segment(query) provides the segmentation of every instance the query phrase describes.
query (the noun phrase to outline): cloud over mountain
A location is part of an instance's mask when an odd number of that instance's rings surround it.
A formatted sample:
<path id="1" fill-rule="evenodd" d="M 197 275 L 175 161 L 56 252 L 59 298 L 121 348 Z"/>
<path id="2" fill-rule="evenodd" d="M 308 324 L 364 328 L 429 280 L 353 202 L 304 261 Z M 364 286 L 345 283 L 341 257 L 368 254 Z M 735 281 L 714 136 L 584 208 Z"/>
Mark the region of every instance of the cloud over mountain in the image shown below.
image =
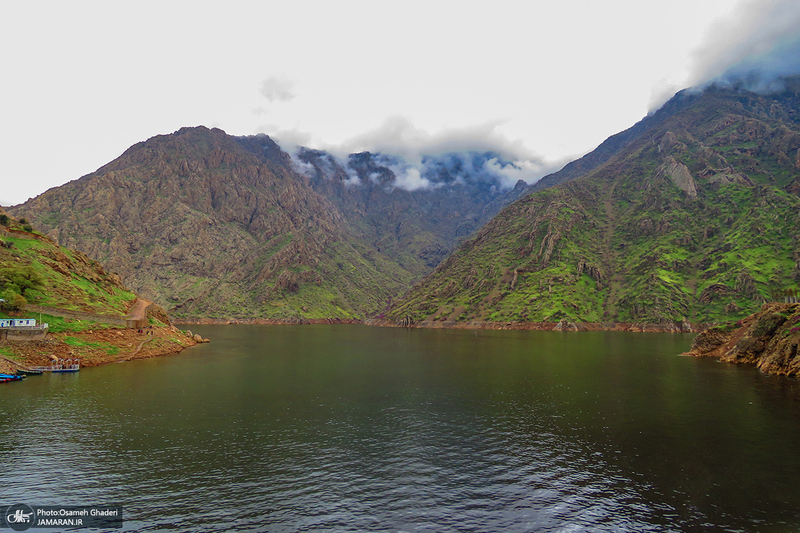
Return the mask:
<path id="1" fill-rule="evenodd" d="M 744 4 L 734 17 L 721 21 L 710 30 L 705 43 L 696 53 L 694 66 L 690 81 L 692 86 L 700 87 L 713 83 L 731 84 L 738 83 L 751 90 L 759 92 L 768 92 L 781 89 L 780 77 L 800 74 L 800 4 L 795 0 L 768 0 L 758 2 L 754 1 Z"/>
<path id="2" fill-rule="evenodd" d="M 513 141 L 498 131 L 503 121 L 494 121 L 463 128 L 442 130 L 436 133 L 430 133 L 416 126 L 404 117 L 396 116 L 387 120 L 378 127 L 335 146 L 321 147 L 338 160 L 341 168 L 348 169 L 347 157 L 351 153 L 368 152 L 381 155 L 381 164 L 395 175 L 392 186 L 407 190 L 414 190 L 442 185 L 439 175 L 447 174 L 454 181 L 477 178 L 495 180 L 500 188 L 512 188 L 520 180 L 532 184 L 545 175 L 560 168 L 566 161 L 549 162 L 523 145 L 522 141 Z M 289 135 L 285 139 L 276 133 L 275 138 L 287 152 L 295 154 L 298 150 L 297 135 Z M 351 175 L 350 184 L 360 183 L 359 178 Z M 298 160 L 298 169 L 302 170 L 304 164 Z"/>

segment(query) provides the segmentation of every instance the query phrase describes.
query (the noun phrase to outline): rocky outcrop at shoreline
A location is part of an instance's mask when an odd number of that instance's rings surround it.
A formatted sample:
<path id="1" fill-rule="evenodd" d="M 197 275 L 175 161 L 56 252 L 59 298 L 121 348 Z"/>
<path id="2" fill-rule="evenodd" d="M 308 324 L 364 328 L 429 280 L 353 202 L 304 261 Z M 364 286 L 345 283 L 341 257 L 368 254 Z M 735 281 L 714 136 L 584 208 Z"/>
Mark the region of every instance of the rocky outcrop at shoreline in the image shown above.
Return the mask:
<path id="1" fill-rule="evenodd" d="M 738 322 L 734 325 L 712 327 L 695 337 L 691 350 L 685 355 L 718 357 L 725 362 L 754 364 L 765 373 L 795 376 L 800 374 L 800 304 L 790 304 L 772 303 L 764 305 L 760 311 Z"/>

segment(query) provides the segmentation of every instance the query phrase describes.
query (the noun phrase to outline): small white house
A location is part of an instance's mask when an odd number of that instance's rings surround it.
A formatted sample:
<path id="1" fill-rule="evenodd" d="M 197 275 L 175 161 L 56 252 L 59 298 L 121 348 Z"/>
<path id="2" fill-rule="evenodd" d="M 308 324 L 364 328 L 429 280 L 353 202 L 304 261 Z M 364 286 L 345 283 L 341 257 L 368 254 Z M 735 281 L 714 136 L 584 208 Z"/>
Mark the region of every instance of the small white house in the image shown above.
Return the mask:
<path id="1" fill-rule="evenodd" d="M 36 319 L 27 318 L 25 319 L 0 319 L 0 328 L 23 327 L 36 327 Z"/>

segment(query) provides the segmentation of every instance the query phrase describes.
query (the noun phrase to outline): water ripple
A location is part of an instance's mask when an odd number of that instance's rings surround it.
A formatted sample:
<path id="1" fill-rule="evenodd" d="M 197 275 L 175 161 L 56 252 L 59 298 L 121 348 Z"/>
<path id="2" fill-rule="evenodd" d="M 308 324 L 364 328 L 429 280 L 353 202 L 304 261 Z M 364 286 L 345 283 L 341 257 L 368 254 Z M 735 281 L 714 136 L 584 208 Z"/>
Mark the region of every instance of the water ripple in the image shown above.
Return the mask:
<path id="1" fill-rule="evenodd" d="M 88 371 L 78 380 L 41 381 L 36 395 L 21 389 L 0 398 L 0 503 L 22 501 L 34 504 L 123 502 L 128 531 L 472 531 L 633 532 L 699 530 L 702 526 L 733 531 L 770 519 L 753 513 L 741 520 L 714 493 L 725 481 L 718 479 L 726 464 L 685 444 L 685 435 L 703 436 L 702 426 L 714 423 L 707 413 L 693 419 L 682 395 L 667 398 L 675 413 L 649 419 L 603 381 L 595 388 L 599 370 L 589 378 L 562 352 L 548 359 L 550 366 L 530 363 L 528 343 L 507 344 L 528 338 L 515 335 L 468 339 L 451 358 L 445 354 L 456 333 L 451 333 L 432 356 L 417 341 L 417 332 L 369 331 L 378 344 L 392 338 L 397 360 L 375 362 L 373 352 L 357 358 L 348 351 L 323 357 L 331 342 L 316 348 L 322 355 L 292 352 L 292 346 L 312 342 L 305 331 L 269 356 L 241 357 L 245 368 L 229 368 L 223 352 L 204 361 L 203 372 L 215 371 L 215 381 L 199 380 L 193 355 Z M 763 455 L 762 425 L 730 414 L 725 422 L 756 442 Z M 776 507 L 791 527 L 792 505 L 777 501 Z M 259 335 L 256 347 L 280 341 Z M 703 460 L 683 462 L 693 449 Z M 661 396 L 645 396 L 647 402 L 662 402 Z M 792 449 L 792 437 L 786 437 L 784 451 Z M 797 468 L 785 473 L 787 487 Z M 645 392 L 658 391 L 658 383 L 650 383 Z"/>

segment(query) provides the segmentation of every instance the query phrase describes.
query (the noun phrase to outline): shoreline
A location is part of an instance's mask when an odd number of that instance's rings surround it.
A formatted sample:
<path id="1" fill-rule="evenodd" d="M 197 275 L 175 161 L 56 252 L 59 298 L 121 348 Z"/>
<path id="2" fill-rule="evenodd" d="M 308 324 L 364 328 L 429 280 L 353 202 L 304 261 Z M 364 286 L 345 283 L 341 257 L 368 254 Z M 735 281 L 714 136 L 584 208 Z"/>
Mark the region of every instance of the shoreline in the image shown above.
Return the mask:
<path id="1" fill-rule="evenodd" d="M 717 357 L 727 362 L 756 364 L 761 370 L 770 373 L 794 375 L 800 374 L 800 358 L 796 359 L 796 346 L 771 346 L 770 334 L 760 331 L 764 326 L 756 327 L 767 318 L 771 321 L 777 320 L 771 330 L 784 322 L 783 317 L 793 316 L 791 332 L 784 333 L 782 337 L 796 337 L 799 304 L 765 304 L 760 312 L 738 322 L 737 327 L 723 326 L 713 323 L 693 323 L 682 321 L 658 323 L 630 322 L 548 322 L 426 321 L 408 324 L 400 324 L 381 319 L 246 319 L 185 318 L 173 320 L 172 325 L 150 326 L 137 330 L 133 328 L 99 328 L 76 332 L 48 333 L 44 340 L 32 341 L 0 341 L 0 373 L 13 373 L 19 368 L 52 364 L 54 359 L 78 359 L 83 368 L 119 362 L 178 354 L 187 348 L 209 341 L 191 332 L 178 329 L 175 325 L 330 325 L 355 324 L 377 327 L 432 329 L 563 331 L 612 331 L 642 333 L 699 333 L 690 350 L 683 355 Z M 777 352 L 780 356 L 765 356 Z"/>
<path id="2" fill-rule="evenodd" d="M 561 321 L 557 322 L 464 322 L 448 321 L 424 322 L 408 325 L 402 325 L 373 320 L 363 322 L 367 325 L 386 327 L 402 327 L 426 329 L 466 329 L 489 330 L 519 330 L 542 331 L 612 331 L 654 333 L 697 333 L 709 328 L 713 324 L 691 324 L 687 322 L 664 323 L 658 324 L 629 322 L 614 322 L 602 323 Z"/>
<path id="3" fill-rule="evenodd" d="M 399 324 L 379 319 L 341 319 L 337 318 L 319 319 L 246 319 L 183 318 L 171 320 L 174 324 L 183 326 L 198 325 L 303 325 L 330 324 L 358 324 L 377 327 L 414 328 L 425 329 L 469 329 L 559 331 L 610 331 L 643 332 L 698 333 L 715 325 L 714 323 L 691 323 L 687 322 L 651 323 L 625 322 L 571 322 L 567 321 L 555 322 L 496 322 L 474 321 L 465 322 L 449 321 L 427 321 L 407 325 Z"/>
<path id="4" fill-rule="evenodd" d="M 52 364 L 53 358 L 64 359 L 78 359 L 82 368 L 169 355 L 174 355 L 200 343 L 173 326 L 153 326 L 140 330 L 129 328 L 102 328 L 76 332 L 48 333 L 44 340 L 36 341 L 0 341 L 0 373 L 14 373 L 18 367 L 43 366 Z"/>
<path id="5" fill-rule="evenodd" d="M 198 318 L 172 320 L 173 326 L 155 326 L 144 328 L 142 333 L 132 328 L 100 328 L 77 332 L 48 333 L 44 340 L 23 342 L 17 341 L 0 341 L 0 373 L 13 373 L 17 368 L 52 364 L 52 359 L 78 359 L 84 368 L 139 359 L 173 355 L 205 341 L 189 331 L 182 331 L 174 326 L 209 325 L 363 325 L 377 327 L 428 329 L 505 330 L 552 331 L 609 331 L 655 333 L 699 333 L 715 325 L 706 323 L 672 322 L 659 324 L 628 322 L 589 323 L 585 322 L 542 322 L 428 321 L 407 325 L 398 324 L 379 319 L 347 319 L 337 318 L 315 319 L 228 319 Z"/>
<path id="6" fill-rule="evenodd" d="M 330 318 L 320 319 L 243 319 L 233 318 L 225 319 L 203 318 L 190 319 L 171 319 L 171 322 L 176 325 L 186 326 L 195 325 L 236 325 L 240 324 L 249 325 L 304 325 L 327 324 L 363 324 L 364 321 L 356 319 Z"/>

